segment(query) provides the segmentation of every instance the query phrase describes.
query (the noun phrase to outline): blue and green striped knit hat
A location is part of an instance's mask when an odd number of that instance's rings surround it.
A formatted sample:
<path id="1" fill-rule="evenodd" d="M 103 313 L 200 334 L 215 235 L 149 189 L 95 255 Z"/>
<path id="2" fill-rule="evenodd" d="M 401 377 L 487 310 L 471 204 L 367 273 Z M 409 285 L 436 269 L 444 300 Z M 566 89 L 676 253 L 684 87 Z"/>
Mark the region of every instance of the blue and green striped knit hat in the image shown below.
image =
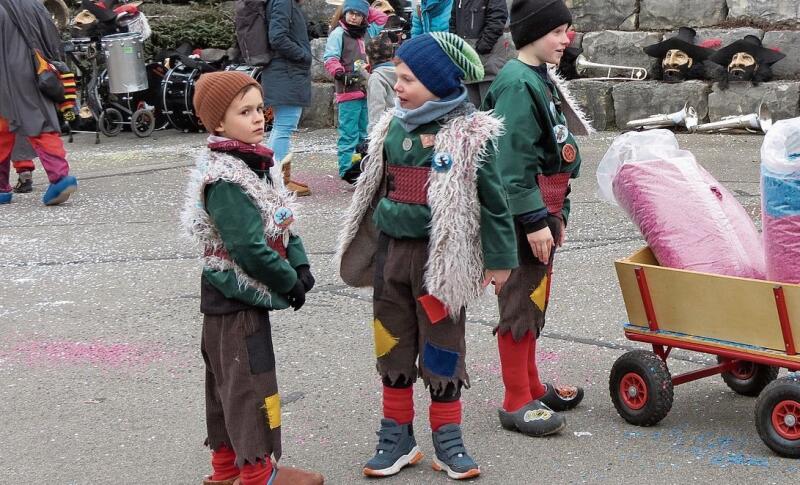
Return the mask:
<path id="1" fill-rule="evenodd" d="M 404 42 L 396 52 L 396 57 L 403 61 L 426 88 L 439 98 L 445 98 L 451 95 L 460 87 L 462 79 L 468 82 L 481 81 L 484 76 L 484 68 L 476 51 L 467 43 L 455 34 L 444 32 L 434 32 L 413 37 L 409 40 Z"/>

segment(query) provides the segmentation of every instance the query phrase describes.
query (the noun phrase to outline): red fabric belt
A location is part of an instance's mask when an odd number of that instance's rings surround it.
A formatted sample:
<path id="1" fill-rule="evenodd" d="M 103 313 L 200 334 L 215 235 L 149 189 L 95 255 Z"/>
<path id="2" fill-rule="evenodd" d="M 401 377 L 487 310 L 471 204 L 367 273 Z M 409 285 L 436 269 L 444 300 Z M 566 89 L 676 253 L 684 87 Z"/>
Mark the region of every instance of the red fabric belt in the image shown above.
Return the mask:
<path id="1" fill-rule="evenodd" d="M 431 169 L 428 167 L 416 167 L 388 165 L 388 171 L 391 178 L 389 185 L 389 191 L 387 197 L 392 201 L 410 204 L 427 205 L 427 191 L 428 179 Z"/>
<path id="2" fill-rule="evenodd" d="M 571 174 L 567 172 L 550 175 L 537 175 L 537 181 L 541 195 L 549 214 L 557 216 L 561 219 L 565 196 L 566 198 Z"/>
<path id="3" fill-rule="evenodd" d="M 281 238 L 275 239 L 270 238 L 267 241 L 268 246 L 279 254 L 282 259 L 287 259 L 287 249 L 282 243 Z M 204 249 L 204 257 L 214 256 L 227 261 L 233 261 L 227 250 L 223 248 L 213 251 L 208 248 Z"/>

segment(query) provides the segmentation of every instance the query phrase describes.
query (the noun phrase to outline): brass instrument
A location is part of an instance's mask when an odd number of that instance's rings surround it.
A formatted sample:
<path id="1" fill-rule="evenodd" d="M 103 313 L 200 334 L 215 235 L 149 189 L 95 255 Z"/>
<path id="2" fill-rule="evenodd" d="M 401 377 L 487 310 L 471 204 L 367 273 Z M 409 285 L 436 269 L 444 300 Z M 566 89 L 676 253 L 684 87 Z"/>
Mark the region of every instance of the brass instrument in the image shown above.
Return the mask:
<path id="1" fill-rule="evenodd" d="M 725 117 L 719 121 L 703 124 L 696 127 L 696 132 L 701 133 L 705 133 L 717 131 L 724 131 L 734 129 L 743 129 L 753 133 L 767 133 L 772 126 L 772 118 L 768 108 L 767 104 L 762 101 L 759 105 L 756 112 L 748 115 L 734 116 Z"/>
<path id="2" fill-rule="evenodd" d="M 577 72 L 583 76 L 588 71 L 594 69 L 604 69 L 608 71 L 605 77 L 593 77 L 590 79 L 613 80 L 623 80 L 638 81 L 646 79 L 648 74 L 647 69 L 638 67 L 622 66 L 596 63 L 588 61 L 584 55 L 579 55 L 575 62 Z M 612 71 L 631 71 L 629 76 L 616 77 L 612 76 Z"/>
<path id="3" fill-rule="evenodd" d="M 687 102 L 680 111 L 669 114 L 661 114 L 642 119 L 638 119 L 632 120 L 626 123 L 626 127 L 631 129 L 644 128 L 664 128 L 668 127 L 681 126 L 685 127 L 687 131 L 694 132 L 698 125 L 699 119 L 696 109 Z"/>

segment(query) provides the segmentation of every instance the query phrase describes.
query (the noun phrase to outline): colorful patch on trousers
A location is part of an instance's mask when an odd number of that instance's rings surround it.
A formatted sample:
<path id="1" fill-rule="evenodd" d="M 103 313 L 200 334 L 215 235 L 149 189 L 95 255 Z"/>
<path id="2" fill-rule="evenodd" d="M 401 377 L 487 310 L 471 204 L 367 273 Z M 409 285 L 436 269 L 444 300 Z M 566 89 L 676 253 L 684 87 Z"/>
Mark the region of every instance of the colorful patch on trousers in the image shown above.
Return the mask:
<path id="1" fill-rule="evenodd" d="M 441 376 L 451 378 L 455 376 L 456 367 L 459 359 L 459 353 L 433 345 L 429 342 L 426 342 L 423 354 L 423 361 L 425 368 L 434 373 Z"/>
<path id="2" fill-rule="evenodd" d="M 375 345 L 375 353 L 376 357 L 381 357 L 389 353 L 397 344 L 399 340 L 395 337 L 385 328 L 380 320 L 376 318 L 373 321 L 373 325 Z"/>
<path id="3" fill-rule="evenodd" d="M 270 430 L 281 426 L 281 410 L 280 395 L 276 393 L 264 399 L 264 406 Z"/>
<path id="4" fill-rule="evenodd" d="M 544 275 L 539 284 L 535 290 L 531 293 L 530 298 L 540 311 L 544 312 L 546 307 L 547 301 L 548 275 Z"/>

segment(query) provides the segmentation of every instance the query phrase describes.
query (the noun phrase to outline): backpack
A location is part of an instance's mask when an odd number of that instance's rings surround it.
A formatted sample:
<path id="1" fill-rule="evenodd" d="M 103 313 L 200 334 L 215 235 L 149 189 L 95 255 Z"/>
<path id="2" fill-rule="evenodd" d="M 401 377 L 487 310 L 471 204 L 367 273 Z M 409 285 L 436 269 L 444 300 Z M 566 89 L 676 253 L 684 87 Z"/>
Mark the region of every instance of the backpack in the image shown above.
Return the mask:
<path id="1" fill-rule="evenodd" d="M 269 45 L 266 16 L 266 0 L 236 0 L 234 8 L 234 22 L 237 41 L 243 58 L 248 65 L 255 66 L 267 66 L 273 58 L 273 52 Z"/>

